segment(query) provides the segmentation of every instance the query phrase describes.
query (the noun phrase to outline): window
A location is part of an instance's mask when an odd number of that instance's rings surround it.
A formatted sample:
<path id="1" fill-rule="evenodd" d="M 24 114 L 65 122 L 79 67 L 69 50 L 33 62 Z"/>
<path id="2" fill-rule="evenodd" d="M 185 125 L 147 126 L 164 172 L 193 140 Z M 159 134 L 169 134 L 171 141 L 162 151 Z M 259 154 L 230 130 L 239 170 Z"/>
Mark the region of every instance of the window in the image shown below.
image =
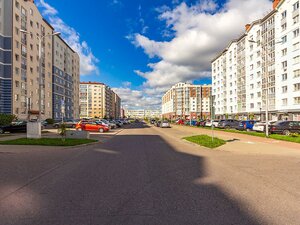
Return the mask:
<path id="1" fill-rule="evenodd" d="M 287 54 L 287 48 L 286 48 L 282 50 L 282 56 L 288 55 Z"/>
<path id="2" fill-rule="evenodd" d="M 285 62 L 282 62 L 282 67 L 283 69 L 287 68 L 287 61 L 283 61 Z"/>
<path id="3" fill-rule="evenodd" d="M 285 99 L 282 99 L 282 106 L 287 106 L 287 98 L 283 98 Z"/>
<path id="4" fill-rule="evenodd" d="M 257 92 L 257 97 L 261 97 L 261 92 Z"/>
<path id="5" fill-rule="evenodd" d="M 283 36 L 285 37 L 282 37 L 282 41 L 280 42 L 285 43 L 287 42 L 287 36 Z"/>
<path id="6" fill-rule="evenodd" d="M 294 84 L 294 91 L 300 91 L 300 83 L 296 83 L 298 84 Z"/>
<path id="7" fill-rule="evenodd" d="M 300 69 L 296 70 L 294 72 L 294 78 L 300 77 Z"/>
<path id="8" fill-rule="evenodd" d="M 287 24 L 285 23 L 281 25 L 282 31 L 285 31 L 287 27 Z"/>
<path id="9" fill-rule="evenodd" d="M 294 97 L 294 104 L 299 105 L 300 105 L 300 97 Z"/>
<path id="10" fill-rule="evenodd" d="M 295 30 L 294 29 L 293 34 L 294 38 L 298 37 L 299 35 L 299 28 Z"/>
<path id="11" fill-rule="evenodd" d="M 282 81 L 288 80 L 287 79 L 287 73 L 283 73 L 285 74 L 282 74 Z"/>
<path id="12" fill-rule="evenodd" d="M 294 17 L 293 20 L 293 24 L 295 24 L 299 23 L 299 15 L 298 15 Z"/>
<path id="13" fill-rule="evenodd" d="M 294 64 L 296 64 L 300 63 L 300 56 L 297 56 L 293 58 L 294 60 Z"/>
<path id="14" fill-rule="evenodd" d="M 288 90 L 287 86 L 282 86 L 282 93 L 287 93 L 287 89 Z"/>
<path id="15" fill-rule="evenodd" d="M 293 6 L 293 11 L 297 11 L 295 10 L 299 9 L 299 1 L 297 1 Z"/>
<path id="16" fill-rule="evenodd" d="M 29 11 L 30 15 L 33 15 L 33 10 L 31 8 Z"/>
<path id="17" fill-rule="evenodd" d="M 282 12 L 281 17 L 282 15 L 282 19 L 285 19 L 287 15 L 287 11 L 283 11 L 285 12 Z"/>
<path id="18" fill-rule="evenodd" d="M 15 4 L 16 8 L 18 8 L 19 10 L 20 6 L 20 5 L 18 1 L 16 1 Z"/>
<path id="19" fill-rule="evenodd" d="M 251 109 L 255 108 L 254 107 L 254 103 L 251 103 L 250 106 Z"/>

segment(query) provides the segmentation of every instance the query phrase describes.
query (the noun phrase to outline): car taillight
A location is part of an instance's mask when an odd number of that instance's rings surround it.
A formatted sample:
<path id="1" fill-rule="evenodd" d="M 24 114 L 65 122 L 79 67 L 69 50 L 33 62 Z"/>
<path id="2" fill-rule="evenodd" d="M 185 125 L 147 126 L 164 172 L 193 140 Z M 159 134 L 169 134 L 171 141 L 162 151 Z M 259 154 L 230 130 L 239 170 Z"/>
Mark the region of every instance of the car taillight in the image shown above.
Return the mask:
<path id="1" fill-rule="evenodd" d="M 271 130 L 274 131 L 276 130 L 276 127 L 272 127 Z"/>

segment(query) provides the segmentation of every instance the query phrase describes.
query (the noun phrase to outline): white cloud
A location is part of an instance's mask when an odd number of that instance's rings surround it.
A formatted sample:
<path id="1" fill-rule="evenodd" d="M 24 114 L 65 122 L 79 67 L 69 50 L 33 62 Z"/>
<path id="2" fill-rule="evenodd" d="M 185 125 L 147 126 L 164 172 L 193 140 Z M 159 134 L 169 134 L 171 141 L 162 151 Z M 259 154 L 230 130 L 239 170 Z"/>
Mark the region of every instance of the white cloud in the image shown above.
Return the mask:
<path id="1" fill-rule="evenodd" d="M 61 32 L 63 38 L 71 47 L 75 51 L 79 54 L 81 62 L 80 63 L 81 75 L 99 74 L 99 70 L 96 64 L 100 61 L 93 55 L 93 54 L 91 49 L 85 41 L 80 41 L 80 34 L 72 27 L 66 24 L 62 19 L 58 17 L 58 11 L 43 0 L 38 0 L 36 5 L 42 9 L 42 14 L 49 20 L 50 24 L 54 27 L 56 31 Z"/>
<path id="2" fill-rule="evenodd" d="M 174 84 L 181 81 L 183 82 L 197 80 L 210 76 L 210 62 L 217 53 L 226 47 L 230 40 L 238 37 L 244 30 L 244 25 L 260 18 L 271 10 L 271 0 L 228 0 L 222 8 L 216 4 L 216 1 L 210 0 L 204 0 L 192 5 L 188 5 L 184 2 L 176 6 L 172 9 L 164 6 L 156 10 L 160 13 L 158 18 L 166 23 L 166 34 L 171 32 L 175 35 L 172 40 L 167 42 L 155 41 L 141 34 L 135 34 L 133 42 L 137 47 L 141 47 L 150 58 L 158 57 L 159 61 L 148 65 L 149 71 L 144 72 L 137 70 L 136 73 L 146 79 L 143 86 L 145 91 L 149 89 L 156 90 L 165 90 Z"/>
<path id="3" fill-rule="evenodd" d="M 122 101 L 122 105 L 127 109 L 160 109 L 161 98 L 158 96 L 153 95 L 149 96 L 143 91 L 135 90 L 133 90 L 128 87 L 122 87 L 118 88 L 113 88 L 114 91 L 121 97 Z"/>

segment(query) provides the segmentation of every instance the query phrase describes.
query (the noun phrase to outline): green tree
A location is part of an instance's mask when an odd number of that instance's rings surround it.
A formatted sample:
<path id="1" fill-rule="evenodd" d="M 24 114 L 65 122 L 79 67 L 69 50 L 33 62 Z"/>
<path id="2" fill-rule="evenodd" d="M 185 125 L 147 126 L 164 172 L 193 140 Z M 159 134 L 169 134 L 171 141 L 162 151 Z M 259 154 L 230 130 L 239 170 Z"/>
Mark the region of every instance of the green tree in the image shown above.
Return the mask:
<path id="1" fill-rule="evenodd" d="M 7 125 L 12 124 L 10 123 L 18 118 L 14 115 L 6 114 L 0 114 L 0 125 Z"/>

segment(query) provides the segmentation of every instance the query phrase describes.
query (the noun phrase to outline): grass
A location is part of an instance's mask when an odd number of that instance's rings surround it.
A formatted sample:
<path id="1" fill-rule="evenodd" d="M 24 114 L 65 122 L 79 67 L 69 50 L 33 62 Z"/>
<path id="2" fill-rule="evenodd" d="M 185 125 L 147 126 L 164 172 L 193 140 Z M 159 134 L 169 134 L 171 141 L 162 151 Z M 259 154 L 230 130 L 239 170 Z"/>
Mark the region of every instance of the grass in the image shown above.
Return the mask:
<path id="1" fill-rule="evenodd" d="M 227 141 L 218 138 L 214 138 L 214 141 L 212 141 L 212 137 L 211 137 L 207 135 L 197 135 L 199 136 L 194 136 L 182 138 L 190 142 L 206 147 L 211 148 L 211 149 L 219 147 L 227 143 L 225 142 Z"/>
<path id="2" fill-rule="evenodd" d="M 226 129 L 214 128 L 214 130 L 219 131 L 221 131 L 231 133 L 237 133 L 242 134 L 259 137 L 266 137 L 265 133 L 256 132 L 252 131 L 248 132 L 249 131 L 230 130 Z M 300 143 L 300 136 L 296 137 L 290 136 L 281 135 L 277 134 L 272 134 L 267 138 L 278 140 L 292 142 L 296 143 Z M 202 129 L 211 130 L 211 127 L 195 127 L 193 128 L 198 128 Z"/>
<path id="3" fill-rule="evenodd" d="M 96 140 L 84 139 L 65 139 L 65 141 L 64 141 L 60 138 L 50 138 L 34 139 L 20 138 L 20 139 L 5 141 L 0 141 L 0 145 L 29 145 L 48 146 L 75 146 L 79 145 L 92 143 L 97 142 Z"/>
<path id="4" fill-rule="evenodd" d="M 270 135 L 270 138 L 273 139 L 285 141 L 291 142 L 300 143 L 300 136 L 296 137 L 291 136 L 287 136 L 275 134 Z"/>

